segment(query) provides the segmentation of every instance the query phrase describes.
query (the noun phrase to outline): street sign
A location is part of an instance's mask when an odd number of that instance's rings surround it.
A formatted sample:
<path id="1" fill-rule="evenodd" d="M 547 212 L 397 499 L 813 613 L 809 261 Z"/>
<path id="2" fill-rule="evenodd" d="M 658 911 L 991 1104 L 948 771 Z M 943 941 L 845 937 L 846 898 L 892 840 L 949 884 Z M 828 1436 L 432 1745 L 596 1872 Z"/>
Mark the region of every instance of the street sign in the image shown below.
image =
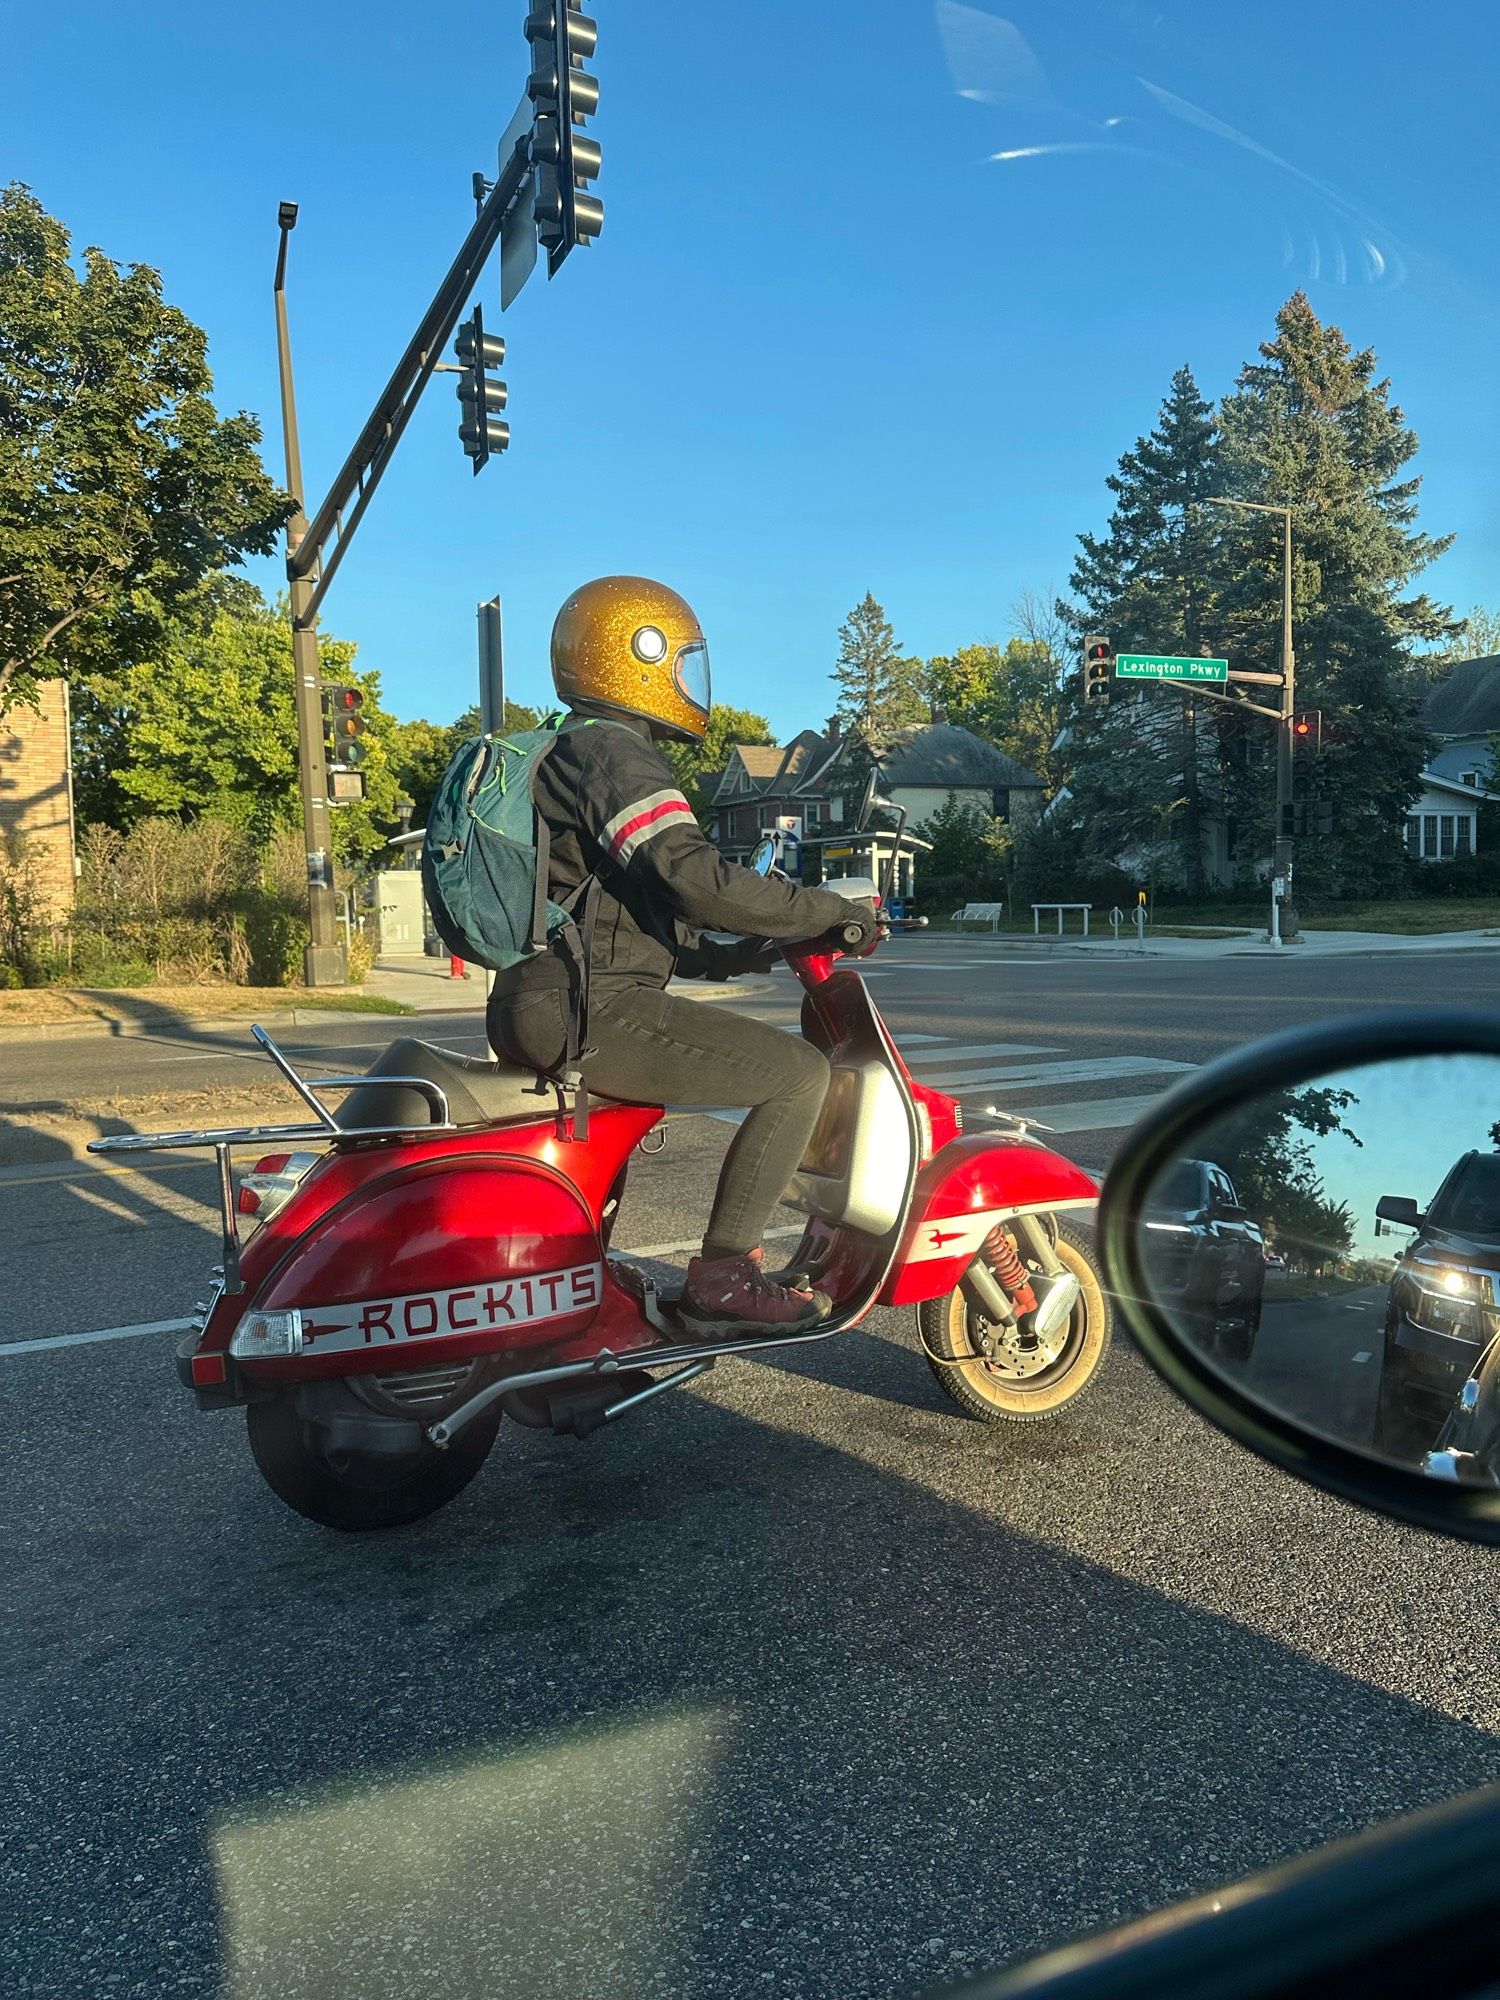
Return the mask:
<path id="1" fill-rule="evenodd" d="M 1222 683 L 1228 680 L 1228 661 L 1223 659 L 1119 653 L 1114 660 L 1116 678 L 1140 680 L 1178 680 Z"/>
<path id="2" fill-rule="evenodd" d="M 824 859 L 828 860 L 852 858 L 852 846 L 826 847 Z"/>

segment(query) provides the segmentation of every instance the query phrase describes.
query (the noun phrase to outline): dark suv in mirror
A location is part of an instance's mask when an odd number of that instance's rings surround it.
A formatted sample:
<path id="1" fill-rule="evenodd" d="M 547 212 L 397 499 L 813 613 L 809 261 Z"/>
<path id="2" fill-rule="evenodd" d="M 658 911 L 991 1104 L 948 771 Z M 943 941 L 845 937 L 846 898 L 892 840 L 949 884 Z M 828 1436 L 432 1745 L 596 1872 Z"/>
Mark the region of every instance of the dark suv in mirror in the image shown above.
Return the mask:
<path id="1" fill-rule="evenodd" d="M 1248 1360 L 1259 1328 L 1265 1283 L 1265 1246 L 1262 1230 L 1242 1204 L 1226 1171 L 1215 1163 L 1200 1159 L 1179 1159 L 1153 1189 L 1142 1219 L 1150 1240 L 1153 1277 L 1162 1301 L 1178 1320 L 1216 1343 L 1231 1359 Z"/>
<path id="2" fill-rule="evenodd" d="M 1425 1213 L 1411 1197 L 1385 1196 L 1376 1205 L 1379 1220 L 1413 1232 L 1412 1240 L 1397 1258 L 1387 1303 L 1382 1377 L 1377 1408 L 1376 1444 L 1403 1458 L 1429 1447 L 1485 1347 L 1500 1334 L 1496 1287 L 1500 1280 L 1500 1153 L 1467 1152 L 1452 1166 Z"/>

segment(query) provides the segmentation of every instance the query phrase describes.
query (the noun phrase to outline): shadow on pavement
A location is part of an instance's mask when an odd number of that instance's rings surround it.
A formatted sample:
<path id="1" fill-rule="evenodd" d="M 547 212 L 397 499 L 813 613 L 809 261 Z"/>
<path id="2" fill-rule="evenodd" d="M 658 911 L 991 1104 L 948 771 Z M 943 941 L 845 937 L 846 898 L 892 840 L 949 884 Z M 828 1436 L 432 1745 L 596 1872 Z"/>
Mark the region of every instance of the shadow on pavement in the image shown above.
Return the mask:
<path id="1" fill-rule="evenodd" d="M 584 1446 L 503 1427 L 492 1464 L 449 1511 L 402 1535 L 340 1539 L 285 1512 L 259 1484 L 236 1416 L 195 1417 L 148 1343 L 15 1362 L 7 1387 L 45 1389 L 46 1421 L 22 1419 L 11 1441 L 3 1555 L 13 1619 L 6 1654 L 11 1906 L 27 1915 L 9 1956 L 20 1989 L 38 1997 L 100 1990 L 305 2000 L 491 1996 L 890 1996 L 922 1992 L 1500 1775 L 1489 1633 L 1474 1637 L 1472 1689 L 1441 1678 L 1456 1638 L 1444 1591 L 1472 1589 L 1494 1559 L 1397 1530 L 1298 1489 L 1189 1421 L 1128 1353 L 1072 1421 L 1003 1439 L 929 1408 L 920 1356 L 875 1336 L 841 1346 L 844 1374 L 813 1399 L 790 1369 L 729 1369 Z M 1425 1666 L 1389 1668 L 1392 1617 Z M 1456 1706 L 1452 1715 L 1407 1697 L 1405 1682 Z M 1405 1625 L 1385 1593 L 1412 1577 Z"/>

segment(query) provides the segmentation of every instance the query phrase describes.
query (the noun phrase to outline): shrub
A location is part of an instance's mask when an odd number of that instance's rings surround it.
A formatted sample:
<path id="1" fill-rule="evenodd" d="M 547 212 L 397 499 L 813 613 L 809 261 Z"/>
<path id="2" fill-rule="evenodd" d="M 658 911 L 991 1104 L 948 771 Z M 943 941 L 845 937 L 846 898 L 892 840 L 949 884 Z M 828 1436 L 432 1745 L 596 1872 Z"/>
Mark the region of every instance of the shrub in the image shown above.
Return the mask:
<path id="1" fill-rule="evenodd" d="M 249 960 L 249 984 L 257 986 L 285 987 L 300 982 L 303 972 L 304 953 L 311 937 L 307 917 L 267 890 L 261 890 L 246 895 L 242 902 L 244 934 Z"/>
<path id="2" fill-rule="evenodd" d="M 21 835 L 7 832 L 0 840 L 0 985 L 13 986 L 36 984 L 46 976 L 41 938 L 44 913 L 44 897 L 35 861 Z"/>
<path id="3" fill-rule="evenodd" d="M 347 954 L 348 976 L 350 984 L 363 984 L 375 964 L 378 948 L 375 932 L 355 930 L 350 940 Z"/>

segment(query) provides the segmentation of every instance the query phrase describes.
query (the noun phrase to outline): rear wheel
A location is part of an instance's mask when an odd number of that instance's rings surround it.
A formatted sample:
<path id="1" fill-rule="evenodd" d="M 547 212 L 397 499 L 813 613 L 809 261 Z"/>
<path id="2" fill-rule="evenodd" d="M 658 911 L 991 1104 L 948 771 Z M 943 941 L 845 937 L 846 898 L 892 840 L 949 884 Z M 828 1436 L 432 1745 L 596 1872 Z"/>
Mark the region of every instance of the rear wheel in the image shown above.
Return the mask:
<path id="1" fill-rule="evenodd" d="M 1110 1343 L 1111 1312 L 1093 1254 L 1085 1241 L 1068 1223 L 1058 1222 L 1055 1249 L 1061 1263 L 1079 1280 L 1080 1290 L 1066 1326 L 1044 1347 L 1030 1350 L 976 1312 L 960 1288 L 939 1299 L 923 1302 L 917 1309 L 919 1331 L 930 1366 L 945 1391 L 968 1413 L 989 1423 L 1041 1421 L 1056 1415 L 1088 1388 Z"/>
<path id="2" fill-rule="evenodd" d="M 319 1430 L 302 1421 L 293 1392 L 247 1406 L 248 1439 L 258 1468 L 276 1495 L 299 1514 L 324 1526 L 352 1533 L 410 1525 L 438 1510 L 459 1494 L 480 1470 L 494 1443 L 502 1413 L 497 1402 L 465 1426 L 444 1451 L 423 1440 L 414 1452 L 389 1458 L 362 1453 L 333 1453 L 321 1447 Z"/>

